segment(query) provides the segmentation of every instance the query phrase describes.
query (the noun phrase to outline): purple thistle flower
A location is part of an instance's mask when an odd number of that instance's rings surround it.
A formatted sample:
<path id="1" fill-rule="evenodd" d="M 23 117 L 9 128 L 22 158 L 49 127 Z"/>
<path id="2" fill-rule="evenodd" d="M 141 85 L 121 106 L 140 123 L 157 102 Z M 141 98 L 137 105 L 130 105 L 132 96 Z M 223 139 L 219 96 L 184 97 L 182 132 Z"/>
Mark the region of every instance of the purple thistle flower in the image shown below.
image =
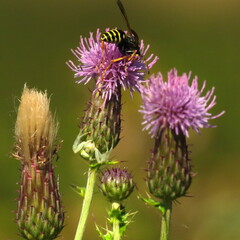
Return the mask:
<path id="1" fill-rule="evenodd" d="M 75 72 L 74 77 L 81 78 L 75 82 L 80 83 L 84 82 L 86 85 L 93 78 L 96 82 L 97 87 L 96 92 L 99 88 L 103 90 L 103 97 L 106 99 L 110 99 L 113 93 L 114 94 L 117 87 L 119 84 L 124 89 L 129 89 L 132 95 L 132 92 L 140 90 L 140 83 L 144 81 L 145 73 L 157 62 L 158 58 L 152 54 L 145 60 L 143 60 L 149 48 L 149 44 L 145 49 L 143 41 L 140 42 L 140 46 L 141 56 L 135 56 L 129 60 L 130 57 L 111 63 L 112 60 L 123 57 L 115 43 L 104 43 L 104 50 L 102 47 L 102 43 L 100 39 L 101 32 L 97 28 L 96 37 L 91 32 L 89 38 L 84 38 L 80 35 L 80 45 L 74 50 L 71 51 L 76 57 L 79 63 L 77 66 L 70 60 L 66 63 L 69 67 L 69 68 Z"/>
<path id="2" fill-rule="evenodd" d="M 160 72 L 156 76 L 152 75 L 148 81 L 146 87 L 141 87 L 141 92 L 143 104 L 140 111 L 143 115 L 144 120 L 143 124 L 144 125 L 144 130 L 148 130 L 152 137 L 157 137 L 160 130 L 168 127 L 175 131 L 177 135 L 181 132 L 186 136 L 189 137 L 188 131 L 190 127 L 199 133 L 199 128 L 205 128 L 216 127 L 209 124 L 208 121 L 219 117 L 225 113 L 225 110 L 215 116 L 208 112 L 216 103 L 216 96 L 214 95 L 214 87 L 204 95 L 206 96 L 201 96 L 206 86 L 206 82 L 205 80 L 200 91 L 198 89 L 198 77 L 194 78 L 191 84 L 189 82 L 191 75 L 191 71 L 188 76 L 185 72 L 182 76 L 177 76 L 177 70 L 173 69 L 168 74 L 168 81 L 164 82 Z"/>

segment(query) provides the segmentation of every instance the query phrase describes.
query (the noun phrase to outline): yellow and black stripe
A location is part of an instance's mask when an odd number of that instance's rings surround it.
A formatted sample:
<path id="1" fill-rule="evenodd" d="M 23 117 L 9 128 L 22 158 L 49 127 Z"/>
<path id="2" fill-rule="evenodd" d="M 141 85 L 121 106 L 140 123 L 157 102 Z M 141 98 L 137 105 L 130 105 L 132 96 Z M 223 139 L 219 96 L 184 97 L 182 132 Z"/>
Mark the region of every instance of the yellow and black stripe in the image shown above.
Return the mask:
<path id="1" fill-rule="evenodd" d="M 100 38 L 101 40 L 102 41 L 112 43 L 119 43 L 123 41 L 126 37 L 126 35 L 124 31 L 117 29 L 113 29 L 111 30 L 110 30 L 102 34 Z"/>

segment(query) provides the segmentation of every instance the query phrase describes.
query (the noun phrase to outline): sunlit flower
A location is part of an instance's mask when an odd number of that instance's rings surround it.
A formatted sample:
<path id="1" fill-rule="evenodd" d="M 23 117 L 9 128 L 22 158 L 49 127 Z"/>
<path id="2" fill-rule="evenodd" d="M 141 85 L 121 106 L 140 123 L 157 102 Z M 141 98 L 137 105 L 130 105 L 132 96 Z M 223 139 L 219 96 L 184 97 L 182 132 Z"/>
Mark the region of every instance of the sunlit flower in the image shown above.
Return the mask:
<path id="1" fill-rule="evenodd" d="M 97 89 L 101 88 L 103 92 L 102 96 L 106 99 L 110 99 L 112 94 L 116 94 L 114 93 L 119 84 L 124 90 L 129 88 L 131 95 L 133 91 L 140 91 L 140 84 L 143 80 L 146 73 L 156 62 L 159 58 L 151 54 L 148 58 L 144 59 L 149 48 L 149 44 L 146 48 L 142 40 L 140 43 L 140 48 L 141 56 L 135 56 L 130 59 L 130 56 L 118 61 L 112 62 L 112 60 L 123 57 L 115 43 L 104 43 L 104 48 L 100 39 L 101 32 L 100 34 L 99 28 L 96 33 L 96 38 L 92 32 L 89 38 L 80 37 L 80 45 L 74 50 L 71 51 L 76 57 L 79 63 L 76 65 L 73 61 L 69 60 L 67 64 L 75 73 L 73 77 L 80 78 L 75 82 L 87 84 L 93 78 L 96 82 Z"/>
<path id="2" fill-rule="evenodd" d="M 179 77 L 175 68 L 168 73 L 168 82 L 162 81 L 164 80 L 160 72 L 156 76 L 152 75 L 147 83 L 146 87 L 142 87 L 141 92 L 143 104 L 140 111 L 143 115 L 144 120 L 143 124 L 144 125 L 144 130 L 148 130 L 152 137 L 157 137 L 160 130 L 168 127 L 173 130 L 178 135 L 180 131 L 186 136 L 188 136 L 188 130 L 191 128 L 198 132 L 200 128 L 204 128 L 215 127 L 207 122 L 210 120 L 219 117 L 224 114 L 224 111 L 216 115 L 212 115 L 209 111 L 216 103 L 216 96 L 214 95 L 214 87 L 204 95 L 203 94 L 206 84 L 205 80 L 200 91 L 198 88 L 198 78 L 196 77 L 190 82 L 191 72 L 187 76 L 186 72 Z"/>

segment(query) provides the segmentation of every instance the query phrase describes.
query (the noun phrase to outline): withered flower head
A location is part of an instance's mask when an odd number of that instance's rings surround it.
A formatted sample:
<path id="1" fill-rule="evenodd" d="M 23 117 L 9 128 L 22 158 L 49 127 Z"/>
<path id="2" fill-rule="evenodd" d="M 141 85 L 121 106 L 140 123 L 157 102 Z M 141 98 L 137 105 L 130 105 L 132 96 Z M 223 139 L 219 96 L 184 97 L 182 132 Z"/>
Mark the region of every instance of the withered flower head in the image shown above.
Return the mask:
<path id="1" fill-rule="evenodd" d="M 17 153 L 21 159 L 23 164 L 29 164 L 33 163 L 40 167 L 44 165 L 52 159 L 54 141 L 55 141 L 58 128 L 58 124 L 55 120 L 49 108 L 50 101 L 47 96 L 46 91 L 45 93 L 39 92 L 34 89 L 28 89 L 25 85 L 21 99 L 20 104 L 18 111 L 16 123 L 15 130 L 17 145 Z"/>
<path id="2" fill-rule="evenodd" d="M 46 93 L 39 92 L 34 89 L 28 89 L 25 85 L 20 102 L 15 129 L 16 139 L 16 146 L 13 156 L 21 160 L 22 166 L 21 178 L 16 219 L 20 234 L 24 239 L 45 240 L 51 240 L 56 238 L 63 228 L 64 216 L 59 191 L 59 186 L 54 175 L 54 169 L 52 165 L 52 161 L 59 147 L 54 145 L 56 138 L 58 125 L 49 109 L 49 100 Z"/>

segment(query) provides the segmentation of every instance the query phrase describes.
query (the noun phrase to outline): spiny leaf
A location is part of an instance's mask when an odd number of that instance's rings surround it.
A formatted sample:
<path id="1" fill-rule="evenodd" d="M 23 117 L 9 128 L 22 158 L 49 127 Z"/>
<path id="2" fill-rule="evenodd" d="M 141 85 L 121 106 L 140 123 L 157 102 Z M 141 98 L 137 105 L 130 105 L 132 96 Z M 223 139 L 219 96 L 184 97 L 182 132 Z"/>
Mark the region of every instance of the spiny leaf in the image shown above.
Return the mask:
<path id="1" fill-rule="evenodd" d="M 82 197 L 86 196 L 85 195 L 86 189 L 85 187 L 80 187 L 74 184 L 71 184 L 70 186 L 72 189 L 74 191 L 79 195 Z"/>

